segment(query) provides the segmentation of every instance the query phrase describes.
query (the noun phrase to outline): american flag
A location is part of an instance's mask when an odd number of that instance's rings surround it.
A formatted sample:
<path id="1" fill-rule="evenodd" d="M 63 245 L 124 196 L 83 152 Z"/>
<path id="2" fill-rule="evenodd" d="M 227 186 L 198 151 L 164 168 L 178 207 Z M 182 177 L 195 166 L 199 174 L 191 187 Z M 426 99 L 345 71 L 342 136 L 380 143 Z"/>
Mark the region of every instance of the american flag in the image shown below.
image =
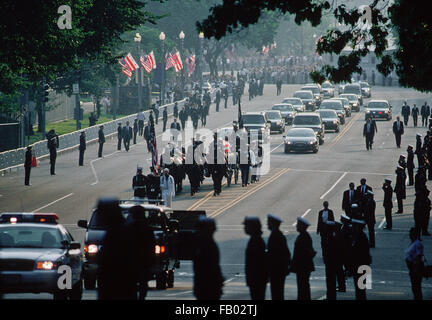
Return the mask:
<path id="1" fill-rule="evenodd" d="M 152 50 L 149 55 L 147 57 L 148 60 L 151 61 L 152 67 L 152 69 L 156 69 L 156 60 L 154 54 L 154 53 Z"/>
<path id="2" fill-rule="evenodd" d="M 191 55 L 186 59 L 186 63 L 188 71 L 189 76 L 190 76 L 194 73 L 195 67 L 195 55 Z"/>
<path id="3" fill-rule="evenodd" d="M 126 76 L 131 77 L 132 75 L 132 73 L 124 58 L 118 61 L 119 63 L 122 67 L 122 71 Z"/>
<path id="4" fill-rule="evenodd" d="M 152 64 L 150 60 L 149 60 L 147 55 L 144 55 L 144 57 L 142 56 L 141 55 L 140 60 L 141 64 L 147 73 L 150 73 L 152 69 Z"/>
<path id="5" fill-rule="evenodd" d="M 158 157 L 157 146 L 155 130 L 154 125 L 152 122 L 151 127 L 150 138 L 152 154 L 152 164 L 153 170 L 155 174 L 157 173 Z"/>
<path id="6" fill-rule="evenodd" d="M 166 64 L 165 69 L 167 70 L 172 67 L 175 67 L 175 63 L 172 53 L 167 53 L 166 56 Z"/>
<path id="7" fill-rule="evenodd" d="M 178 51 L 172 56 L 173 58 L 175 63 L 175 67 L 174 65 L 176 72 L 177 72 L 183 69 L 183 65 L 179 51 Z"/>
<path id="8" fill-rule="evenodd" d="M 264 46 L 263 45 L 262 53 L 265 55 L 267 55 L 269 51 L 269 47 L 267 46 L 268 47 Z"/>
<path id="9" fill-rule="evenodd" d="M 131 71 L 135 71 L 134 70 L 139 68 L 139 66 L 135 61 L 131 54 L 129 52 L 125 59 L 124 59 L 127 65 Z"/>

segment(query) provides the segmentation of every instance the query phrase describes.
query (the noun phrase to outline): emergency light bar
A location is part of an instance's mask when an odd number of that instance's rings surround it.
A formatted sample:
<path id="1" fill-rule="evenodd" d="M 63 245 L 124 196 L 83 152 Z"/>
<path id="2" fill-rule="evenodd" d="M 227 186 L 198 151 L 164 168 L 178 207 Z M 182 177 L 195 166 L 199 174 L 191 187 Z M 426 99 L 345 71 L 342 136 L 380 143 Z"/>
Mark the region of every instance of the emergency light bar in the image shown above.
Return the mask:
<path id="1" fill-rule="evenodd" d="M 0 216 L 0 223 L 8 223 L 12 224 L 21 223 L 38 223 L 57 224 L 58 217 L 56 213 L 2 213 Z"/>

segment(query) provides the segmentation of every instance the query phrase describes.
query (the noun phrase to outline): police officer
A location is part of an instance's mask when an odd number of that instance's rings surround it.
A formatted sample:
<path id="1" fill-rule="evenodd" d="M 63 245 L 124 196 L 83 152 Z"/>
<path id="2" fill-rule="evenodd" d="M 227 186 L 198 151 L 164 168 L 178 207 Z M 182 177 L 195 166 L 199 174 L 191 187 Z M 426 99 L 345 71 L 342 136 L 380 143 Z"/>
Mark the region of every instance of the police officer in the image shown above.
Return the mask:
<path id="1" fill-rule="evenodd" d="M 252 301 L 253 300 L 265 300 L 265 295 L 266 287 L 268 280 L 268 269 L 269 265 L 267 260 L 266 247 L 265 243 L 262 237 L 261 224 L 258 217 L 246 217 L 243 223 L 245 232 L 250 238 L 247 245 L 245 257 L 245 267 L 246 283 L 249 288 Z"/>
<path id="2" fill-rule="evenodd" d="M 86 149 L 86 142 L 85 131 L 82 131 L 80 135 L 79 153 L 79 166 L 83 166 L 84 157 L 84 153 Z"/>
<path id="3" fill-rule="evenodd" d="M 412 118 L 413 116 L 414 127 L 417 127 L 417 122 L 418 120 L 419 110 L 415 103 L 411 111 Z"/>
<path id="4" fill-rule="evenodd" d="M 386 227 L 383 229 L 392 230 L 392 215 L 393 201 L 392 199 L 393 189 L 391 185 L 391 179 L 386 178 L 382 188 L 384 192 L 383 208 L 384 206 L 385 211 Z"/>
<path id="5" fill-rule="evenodd" d="M 418 165 L 419 167 L 424 164 L 424 159 L 422 151 L 422 135 L 418 133 L 416 135 L 416 147 L 415 154 L 417 155 Z"/>
<path id="6" fill-rule="evenodd" d="M 47 134 L 46 136 L 47 140 L 47 146 L 49 150 L 50 154 L 50 173 L 51 175 L 55 175 L 55 166 L 57 154 L 57 149 L 59 146 L 59 138 L 57 134 L 55 133 L 54 129 L 51 129 Z"/>
<path id="7" fill-rule="evenodd" d="M 404 118 L 404 122 L 405 126 L 408 125 L 408 122 L 411 111 L 410 110 L 410 106 L 406 104 L 408 103 L 405 101 L 403 106 L 402 107 L 401 113 Z"/>
<path id="8" fill-rule="evenodd" d="M 430 234 L 427 229 L 428 229 L 428 225 L 429 221 L 431 206 L 431 202 L 428 197 L 430 191 L 426 189 L 423 189 L 416 192 L 416 196 L 414 204 L 414 217 L 415 227 L 425 235 L 429 236 Z"/>
<path id="9" fill-rule="evenodd" d="M 341 288 L 345 288 L 345 281 L 342 268 L 341 261 L 341 242 L 338 236 L 340 228 L 342 224 L 338 222 L 332 221 L 326 221 L 324 224 L 326 228 L 325 251 L 323 251 L 323 259 L 325 264 L 326 284 L 327 289 L 326 296 L 327 300 L 336 300 L 336 292 L 337 290 L 336 283 L 337 278 Z M 341 272 L 343 279 L 343 283 L 340 283 L 341 281 L 338 275 Z"/>
<path id="10" fill-rule="evenodd" d="M 138 119 L 136 119 L 134 120 L 133 129 L 133 143 L 135 144 L 137 143 L 136 140 L 137 135 L 139 130 L 138 127 Z"/>
<path id="11" fill-rule="evenodd" d="M 138 167 L 136 175 L 133 177 L 132 182 L 132 187 L 134 191 L 134 197 L 143 198 L 145 198 L 147 194 L 147 189 L 148 179 L 142 172 L 142 167 Z"/>
<path id="12" fill-rule="evenodd" d="M 421 113 L 422 119 L 422 126 L 427 126 L 428 124 L 428 119 L 431 113 L 430 106 L 428 106 L 426 100 L 424 104 L 421 108 L 420 115 Z"/>
<path id="13" fill-rule="evenodd" d="M 25 172 L 25 186 L 30 186 L 30 174 L 32 166 L 32 145 L 28 145 L 27 148 L 25 155 L 25 160 L 24 164 Z"/>
<path id="14" fill-rule="evenodd" d="M 395 172 L 396 172 L 397 175 L 395 188 L 394 189 L 395 194 L 396 192 L 396 196 L 398 204 L 398 210 L 396 213 L 400 214 L 403 213 L 403 201 L 406 197 L 406 188 L 405 183 L 406 179 L 406 175 L 404 171 L 404 167 L 398 166 Z"/>
<path id="15" fill-rule="evenodd" d="M 166 129 L 166 125 L 168 120 L 168 116 L 167 107 L 164 107 L 163 114 L 163 131 L 164 133 Z"/>
<path id="16" fill-rule="evenodd" d="M 117 148 L 118 150 L 122 150 L 121 149 L 122 136 L 123 132 L 122 128 L 121 123 L 118 123 L 118 127 L 117 130 L 118 134 L 117 138 L 118 136 L 118 141 Z"/>
<path id="17" fill-rule="evenodd" d="M 284 300 L 284 285 L 286 276 L 289 274 L 289 268 L 291 260 L 291 255 L 287 243 L 286 238 L 280 230 L 279 228 L 282 221 L 278 216 L 272 214 L 268 214 L 267 221 L 268 228 L 271 232 L 267 244 L 267 248 L 269 271 L 269 275 L 271 291 L 272 300 Z"/>
<path id="18" fill-rule="evenodd" d="M 408 152 L 407 165 L 409 181 L 409 184 L 407 185 L 411 186 L 414 185 L 414 167 L 415 169 L 414 160 L 414 154 L 412 145 L 409 145 L 407 151 Z"/>
<path id="19" fill-rule="evenodd" d="M 307 230 L 310 224 L 307 220 L 298 216 L 296 228 L 299 234 L 295 242 L 294 249 L 293 258 L 290 270 L 291 272 L 296 273 L 297 281 L 298 300 L 311 300 L 311 296 L 309 280 L 311 272 L 315 271 L 313 260 L 316 254 L 316 252 L 313 247 L 313 242 Z"/>
<path id="20" fill-rule="evenodd" d="M 148 186 L 147 189 L 147 199 L 148 197 L 150 203 L 155 201 L 154 200 L 160 199 L 160 192 L 161 194 L 160 187 L 160 178 L 158 174 L 155 171 L 153 167 L 150 167 L 150 174 L 147 175 Z"/>
<path id="21" fill-rule="evenodd" d="M 132 128 L 129 125 L 129 120 L 128 122 L 127 120 L 125 128 L 124 126 L 123 129 L 122 136 L 123 140 L 125 149 L 128 153 L 129 150 L 130 144 L 130 139 L 132 138 L 133 132 Z"/>
<path id="22" fill-rule="evenodd" d="M 102 124 L 99 128 L 98 135 L 98 144 L 99 142 L 98 156 L 99 158 L 102 157 L 103 147 L 104 142 L 105 144 L 105 136 L 103 131 L 104 127 Z"/>
<path id="23" fill-rule="evenodd" d="M 367 196 L 366 201 L 364 205 L 364 220 L 368 228 L 369 236 L 369 243 L 371 248 L 375 248 L 375 233 L 374 228 L 376 221 L 375 217 L 376 203 L 374 199 L 374 193 L 370 190 L 368 190 L 366 198 Z"/>
<path id="24" fill-rule="evenodd" d="M 213 235 L 216 230 L 216 225 L 214 219 L 201 216 L 198 222 L 198 234 L 197 249 L 193 261 L 194 278 L 193 291 L 197 300 L 219 300 L 222 295 L 222 291 L 224 280 L 219 263 L 219 248 L 214 240 Z"/>

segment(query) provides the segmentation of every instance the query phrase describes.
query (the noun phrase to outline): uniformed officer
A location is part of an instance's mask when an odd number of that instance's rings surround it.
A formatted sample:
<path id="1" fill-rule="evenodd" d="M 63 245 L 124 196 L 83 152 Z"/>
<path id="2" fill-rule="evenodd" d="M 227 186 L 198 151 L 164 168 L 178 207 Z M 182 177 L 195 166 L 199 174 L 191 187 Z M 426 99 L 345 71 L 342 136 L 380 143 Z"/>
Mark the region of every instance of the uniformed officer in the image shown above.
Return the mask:
<path id="1" fill-rule="evenodd" d="M 148 180 L 147 176 L 143 175 L 142 171 L 142 167 L 138 167 L 136 175 L 133 178 L 132 183 L 132 187 L 134 191 L 134 197 L 143 198 L 145 198 L 147 194 L 147 188 Z"/>
<path id="2" fill-rule="evenodd" d="M 150 174 L 148 174 L 147 179 L 148 183 L 147 192 L 147 198 L 150 200 L 155 200 L 160 199 L 160 193 L 161 195 L 160 186 L 160 176 L 154 172 L 154 168 L 150 166 Z"/>
<path id="3" fill-rule="evenodd" d="M 393 189 L 391 185 L 391 179 L 386 178 L 382 188 L 384 192 L 383 208 L 384 206 L 385 211 L 386 227 L 383 229 L 392 230 L 392 215 L 393 201 L 392 199 Z"/>
<path id="4" fill-rule="evenodd" d="M 356 300 L 366 300 L 366 288 L 362 289 L 359 285 L 359 278 L 364 274 L 357 272 L 360 266 L 370 265 L 372 261 L 369 251 L 369 244 L 368 239 L 366 235 L 363 231 L 365 224 L 363 220 L 352 219 L 353 231 L 353 239 L 351 251 L 351 261 L 352 269 L 351 271 L 353 275 L 355 290 Z"/>
<path id="5" fill-rule="evenodd" d="M 32 166 L 32 145 L 28 145 L 27 148 L 25 155 L 25 160 L 24 164 L 25 172 L 25 186 L 30 186 L 30 174 Z"/>
<path id="6" fill-rule="evenodd" d="M 117 135 L 118 139 L 118 143 L 117 148 L 119 150 L 121 150 L 121 146 L 122 138 L 123 131 L 122 128 L 121 123 L 118 123 L 118 129 L 117 127 L 118 137 Z"/>
<path id="7" fill-rule="evenodd" d="M 100 158 L 102 157 L 103 147 L 104 142 L 105 144 L 105 136 L 103 131 L 104 127 L 102 124 L 99 128 L 98 135 L 98 144 L 99 142 L 98 157 Z"/>
<path id="8" fill-rule="evenodd" d="M 326 285 L 327 289 L 326 296 L 327 300 L 336 300 L 336 293 L 337 289 L 336 284 L 336 280 L 338 277 L 338 268 L 342 268 L 341 261 L 341 243 L 338 238 L 339 231 L 342 224 L 338 222 L 332 221 L 327 221 L 323 224 L 325 224 L 327 232 L 326 231 L 325 251 L 323 251 L 323 258 L 325 265 L 326 281 Z M 343 274 L 343 270 L 342 270 L 343 283 L 342 288 L 346 287 L 345 286 L 345 280 Z"/>
<path id="9" fill-rule="evenodd" d="M 398 166 L 395 172 L 396 172 L 397 175 L 395 188 L 394 189 L 395 194 L 396 192 L 396 196 L 398 204 L 398 210 L 396 213 L 400 214 L 403 213 L 403 201 L 406 197 L 406 188 L 405 183 L 406 179 L 406 175 L 404 171 L 404 167 Z"/>
<path id="10" fill-rule="evenodd" d="M 289 274 L 289 267 L 291 260 L 291 255 L 285 237 L 279 228 L 282 221 L 278 216 L 272 214 L 268 214 L 267 221 L 268 228 L 271 232 L 270 236 L 268 240 L 267 248 L 269 271 L 269 275 L 271 291 L 272 300 L 284 300 L 284 285 L 286 276 Z"/>
<path id="11" fill-rule="evenodd" d="M 84 153 L 86 149 L 86 140 L 85 131 L 82 131 L 80 135 L 79 153 L 79 166 L 83 166 L 84 158 Z"/>
<path id="12" fill-rule="evenodd" d="M 426 170 L 425 166 L 420 166 L 417 171 L 416 175 L 415 176 L 415 191 L 416 193 L 424 189 L 426 189 L 426 180 L 427 182 L 426 175 Z"/>
<path id="13" fill-rule="evenodd" d="M 261 224 L 258 217 L 245 217 L 244 226 L 245 233 L 250 236 L 250 238 L 247 245 L 245 259 L 245 267 L 246 283 L 249 288 L 252 301 L 253 300 L 265 300 L 266 285 L 268 281 L 268 263 L 266 251 L 266 246 L 264 241 L 262 238 Z"/>
<path id="14" fill-rule="evenodd" d="M 196 254 L 193 261 L 194 279 L 193 291 L 197 300 L 218 300 L 221 298 L 224 281 L 219 262 L 219 249 L 213 237 L 213 235 L 216 230 L 216 225 L 214 219 L 201 216 L 198 223 L 198 237 Z"/>
<path id="15" fill-rule="evenodd" d="M 422 135 L 418 133 L 416 135 L 416 145 L 415 154 L 417 155 L 418 165 L 419 167 L 424 164 L 424 158 L 422 150 Z"/>
<path id="16" fill-rule="evenodd" d="M 364 220 L 368 228 L 369 236 L 369 243 L 371 248 L 375 248 L 375 233 L 374 229 L 376 221 L 375 217 L 376 203 L 374 199 L 374 193 L 370 190 L 369 190 L 366 197 L 366 201 L 364 205 Z"/>
<path id="17" fill-rule="evenodd" d="M 313 260 L 317 252 L 314 250 L 312 240 L 306 229 L 311 225 L 307 220 L 298 216 L 296 228 L 299 234 L 295 242 L 294 249 L 293 258 L 290 270 L 291 272 L 296 273 L 297 281 L 298 300 L 311 300 L 310 284 L 309 282 L 310 274 L 315 270 Z"/>
<path id="18" fill-rule="evenodd" d="M 57 149 L 59 146 L 59 138 L 57 134 L 55 133 L 54 129 L 51 129 L 47 134 L 46 136 L 47 140 L 47 146 L 49 150 L 50 154 L 50 173 L 51 175 L 55 175 L 55 166 L 57 154 Z"/>
<path id="19" fill-rule="evenodd" d="M 408 149 L 407 150 L 408 154 L 407 163 L 408 174 L 409 180 L 409 184 L 407 185 L 411 186 L 414 185 L 414 167 L 415 169 L 414 160 L 414 156 L 413 147 L 412 145 L 408 145 Z"/>

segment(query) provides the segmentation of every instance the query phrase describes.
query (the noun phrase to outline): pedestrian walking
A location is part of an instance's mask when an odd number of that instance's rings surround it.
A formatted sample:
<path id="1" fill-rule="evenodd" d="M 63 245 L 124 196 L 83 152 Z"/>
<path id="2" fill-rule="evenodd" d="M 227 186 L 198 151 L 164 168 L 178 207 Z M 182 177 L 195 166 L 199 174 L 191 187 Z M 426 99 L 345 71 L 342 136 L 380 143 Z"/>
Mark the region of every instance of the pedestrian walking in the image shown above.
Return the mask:
<path id="1" fill-rule="evenodd" d="M 167 131 L 166 130 L 166 127 L 168 119 L 168 114 L 167 107 L 164 107 L 163 114 L 163 132 Z"/>
<path id="2" fill-rule="evenodd" d="M 132 129 L 129 125 L 129 121 L 127 121 L 126 124 L 125 128 L 124 126 L 123 129 L 122 136 L 125 149 L 128 153 L 129 150 L 130 144 L 130 139 L 131 139 L 133 135 L 133 131 Z"/>
<path id="3" fill-rule="evenodd" d="M 152 129 L 151 122 L 149 121 L 144 130 L 144 134 L 143 134 L 145 141 L 146 139 L 147 148 L 148 152 L 151 152 L 152 148 L 151 141 L 152 133 Z"/>
<path id="4" fill-rule="evenodd" d="M 351 217 L 351 212 L 352 204 L 358 203 L 360 199 L 357 190 L 353 189 L 355 188 L 355 184 L 352 182 L 350 183 L 349 184 L 349 190 L 344 191 L 342 205 L 342 209 L 346 214 L 349 217 Z"/>
<path id="5" fill-rule="evenodd" d="M 415 228 L 411 228 L 409 234 L 410 239 L 411 243 L 405 252 L 405 260 L 408 268 L 414 300 L 422 300 L 422 284 L 424 265 L 423 260 L 424 252 L 424 247 L 420 239 L 419 229 Z"/>
<path id="6" fill-rule="evenodd" d="M 317 234 L 320 235 L 321 239 L 321 243 L 322 253 L 323 257 L 324 257 L 326 253 L 325 251 L 327 247 L 326 242 L 328 235 L 327 221 L 335 221 L 333 211 L 329 209 L 329 205 L 328 201 L 324 201 L 323 206 L 324 208 L 318 213 Z"/>
<path id="7" fill-rule="evenodd" d="M 123 131 L 121 123 L 118 123 L 117 133 L 119 134 L 117 136 L 118 140 L 117 149 L 120 150 L 121 150 L 121 146 L 122 140 Z"/>
<path id="8" fill-rule="evenodd" d="M 178 108 L 178 104 L 176 101 L 173 108 L 173 114 L 174 118 L 178 118 L 179 112 Z"/>
<path id="9" fill-rule="evenodd" d="M 188 118 L 188 113 L 187 115 L 186 110 L 184 106 L 183 107 L 180 111 L 179 116 L 179 117 L 181 124 L 182 130 L 185 130 L 187 118 Z"/>
<path id="10" fill-rule="evenodd" d="M 268 269 L 269 265 L 267 260 L 266 247 L 265 243 L 262 237 L 261 224 L 258 217 L 245 217 L 244 226 L 245 233 L 250 236 L 250 238 L 247 245 L 245 257 L 245 266 L 246 284 L 249 288 L 251 300 L 265 300 L 266 287 L 268 280 Z"/>
<path id="11" fill-rule="evenodd" d="M 287 243 L 286 238 L 280 230 L 279 228 L 282 221 L 278 216 L 272 214 L 268 214 L 267 221 L 268 228 L 271 232 L 268 240 L 267 249 L 269 272 L 269 277 L 272 300 L 284 300 L 284 289 L 285 279 L 289 272 L 289 268 L 291 260 L 291 255 Z"/>
<path id="12" fill-rule="evenodd" d="M 397 115 L 397 119 L 393 124 L 393 132 L 395 136 L 396 142 L 397 147 L 400 148 L 401 141 L 401 137 L 404 133 L 404 124 L 400 121 L 400 117 L 398 116 Z"/>
<path id="13" fill-rule="evenodd" d="M 405 101 L 403 106 L 402 107 L 401 113 L 404 118 L 404 125 L 407 126 L 408 124 L 409 117 L 411 112 L 410 106 L 406 104 L 408 103 Z"/>
<path id="14" fill-rule="evenodd" d="M 416 104 L 413 104 L 413 107 L 411 111 L 411 115 L 413 119 L 414 127 L 417 127 L 417 124 L 419 112 L 418 106 L 417 108 Z"/>
<path id="15" fill-rule="evenodd" d="M 312 240 L 306 229 L 311 225 L 307 220 L 299 216 L 297 219 L 296 229 L 299 234 L 295 242 L 292 262 L 290 270 L 291 272 L 296 273 L 297 283 L 298 300 L 311 300 L 310 284 L 309 281 L 311 272 L 315 271 L 313 260 L 316 254 L 316 252 L 313 247 Z"/>
<path id="16" fill-rule="evenodd" d="M 391 179 L 386 178 L 382 188 L 384 192 L 384 195 L 383 206 L 385 209 L 385 213 L 386 227 L 383 229 L 392 230 L 392 214 L 393 202 L 392 197 L 393 193 L 393 189 L 391 185 Z"/>
<path id="17" fill-rule="evenodd" d="M 165 206 L 172 208 L 172 200 L 174 196 L 175 198 L 175 184 L 174 179 L 169 173 L 169 169 L 164 167 L 163 174 L 160 178 L 160 187 L 162 198 L 164 201 Z"/>
<path id="18" fill-rule="evenodd" d="M 86 138 L 85 131 L 82 131 L 80 135 L 79 153 L 79 166 L 83 166 L 84 160 L 84 153 L 86 149 Z"/>
<path id="19" fill-rule="evenodd" d="M 425 105 L 422 105 L 420 113 L 422 117 L 422 126 L 425 127 L 428 125 L 428 119 L 431 114 L 431 110 L 429 105 L 428 107 L 426 100 L 424 104 Z"/>
<path id="20" fill-rule="evenodd" d="M 143 131 L 144 127 L 145 117 L 144 110 L 143 110 L 139 112 L 138 112 L 137 116 L 138 122 L 138 132 L 139 136 L 143 136 Z"/>
<path id="21" fill-rule="evenodd" d="M 375 229 L 376 219 L 375 217 L 376 203 L 374 199 L 374 194 L 370 189 L 367 193 L 366 200 L 364 206 L 364 220 L 368 228 L 369 238 L 369 242 L 370 248 L 375 248 Z"/>
<path id="22" fill-rule="evenodd" d="M 219 108 L 221 97 L 221 91 L 218 87 L 216 90 L 215 99 L 216 108 L 216 112 L 219 112 Z"/>
<path id="23" fill-rule="evenodd" d="M 197 300 L 218 300 L 222 297 L 224 280 L 219 263 L 219 248 L 214 240 L 213 235 L 216 230 L 216 225 L 214 219 L 201 216 L 198 222 L 198 233 L 197 248 L 193 263 L 194 278 L 193 287 L 193 292 Z"/>
<path id="24" fill-rule="evenodd" d="M 372 149 L 372 147 L 374 136 L 377 131 L 377 127 L 375 121 L 374 121 L 369 117 L 368 117 L 365 124 L 364 123 L 363 133 L 363 137 L 365 137 L 366 142 L 366 146 L 367 150 Z"/>
<path id="25" fill-rule="evenodd" d="M 25 186 L 31 186 L 30 181 L 30 174 L 32 166 L 32 160 L 33 156 L 32 149 L 32 145 L 28 145 L 26 150 L 25 157 L 24 167 L 25 169 Z"/>
<path id="26" fill-rule="evenodd" d="M 57 155 L 57 150 L 59 146 L 59 138 L 57 134 L 55 133 L 54 129 L 51 129 L 47 134 L 46 136 L 47 140 L 47 146 L 49 150 L 50 156 L 50 173 L 51 175 L 55 175 L 55 167 Z"/>
<path id="27" fill-rule="evenodd" d="M 136 139 L 139 129 L 138 128 L 138 119 L 136 119 L 134 120 L 133 129 L 133 144 L 137 144 Z"/>
<path id="28" fill-rule="evenodd" d="M 104 127 L 102 124 L 99 128 L 98 135 L 98 144 L 99 142 L 98 157 L 100 158 L 102 157 L 103 149 L 103 144 L 105 143 L 105 139 L 104 130 L 103 132 Z"/>

